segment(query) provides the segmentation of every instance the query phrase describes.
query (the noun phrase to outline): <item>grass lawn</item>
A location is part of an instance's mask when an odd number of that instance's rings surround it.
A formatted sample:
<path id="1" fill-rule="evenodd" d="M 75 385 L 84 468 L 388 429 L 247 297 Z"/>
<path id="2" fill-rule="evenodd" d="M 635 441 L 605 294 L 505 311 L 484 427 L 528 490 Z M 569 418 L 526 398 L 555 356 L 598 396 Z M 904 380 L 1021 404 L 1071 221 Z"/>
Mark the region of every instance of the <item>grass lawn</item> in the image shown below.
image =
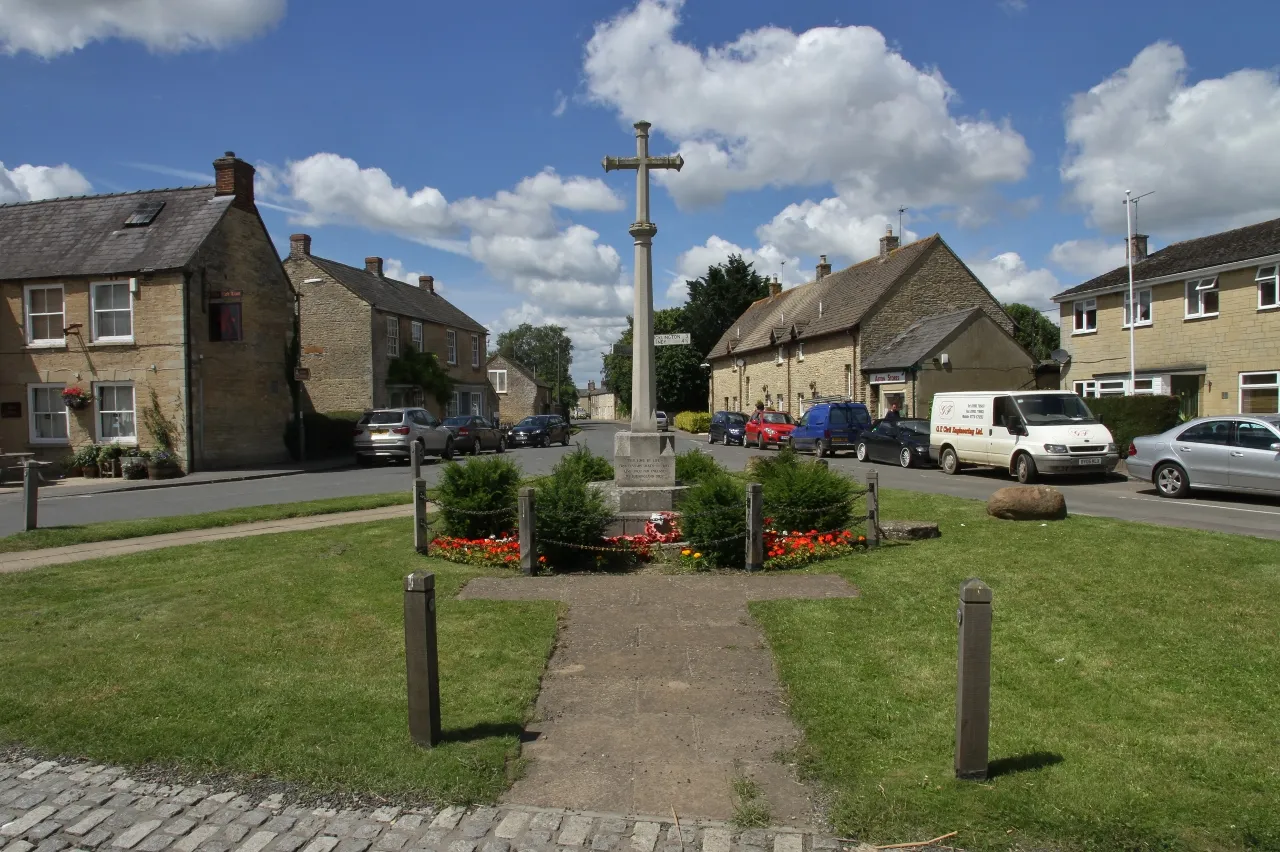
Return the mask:
<path id="1" fill-rule="evenodd" d="M 971 850 L 1044 847 L 1074 849 L 1280 849 L 1280 542 L 1082 517 L 1051 524 L 1002 522 L 985 517 L 984 504 L 939 496 L 884 492 L 883 517 L 938 519 L 943 539 L 885 549 L 872 556 L 827 564 L 862 589 L 860 600 L 759 602 L 750 607 L 765 629 L 808 742 L 802 760 L 834 793 L 832 816 L 837 832 L 883 843 L 922 839 L 959 829 L 954 845 Z M 979 576 L 994 589 L 993 681 L 991 751 L 996 776 L 986 783 L 956 782 L 953 773 L 958 586 L 969 576 Z"/>
<path id="2" fill-rule="evenodd" d="M 407 491 L 401 492 L 325 499 L 312 501 L 255 506 L 197 514 L 44 528 L 0 537 L 0 553 L 31 550 L 227 526 L 238 524 L 369 509 L 411 503 L 413 498 Z"/>
<path id="3" fill-rule="evenodd" d="M 267 775 L 320 790 L 345 790 L 455 802 L 490 801 L 505 788 L 523 722 L 530 711 L 557 627 L 557 604 L 455 600 L 456 592 L 480 570 L 414 555 L 410 519 L 215 542 L 0 576 L 0 740 L 105 762 L 174 764 L 196 770 Z M 436 571 L 444 743 L 430 751 L 414 746 L 407 733 L 403 625 L 403 576 L 421 569 Z"/>

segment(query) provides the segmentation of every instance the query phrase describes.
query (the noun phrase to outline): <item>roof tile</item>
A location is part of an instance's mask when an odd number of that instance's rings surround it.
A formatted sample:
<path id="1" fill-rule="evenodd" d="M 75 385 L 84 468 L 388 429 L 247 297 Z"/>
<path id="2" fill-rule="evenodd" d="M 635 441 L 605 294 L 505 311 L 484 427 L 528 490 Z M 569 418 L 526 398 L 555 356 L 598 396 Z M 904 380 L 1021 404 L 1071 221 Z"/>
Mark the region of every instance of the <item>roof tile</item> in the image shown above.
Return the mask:
<path id="1" fill-rule="evenodd" d="M 360 298 L 375 308 L 386 312 L 461 329 L 487 334 L 486 328 L 438 294 L 391 278 L 381 277 L 362 269 L 312 255 L 309 259 Z"/>

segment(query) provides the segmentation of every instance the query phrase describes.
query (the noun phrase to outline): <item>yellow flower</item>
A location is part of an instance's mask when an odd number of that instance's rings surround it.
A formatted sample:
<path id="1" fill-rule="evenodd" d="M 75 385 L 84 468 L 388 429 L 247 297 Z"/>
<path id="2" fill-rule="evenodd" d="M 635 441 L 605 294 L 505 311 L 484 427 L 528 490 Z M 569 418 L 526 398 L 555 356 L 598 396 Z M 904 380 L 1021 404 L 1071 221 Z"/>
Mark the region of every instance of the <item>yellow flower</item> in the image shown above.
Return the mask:
<path id="1" fill-rule="evenodd" d="M 688 556 L 693 552 L 689 549 L 687 548 L 682 550 L 681 555 L 684 556 Z"/>
<path id="2" fill-rule="evenodd" d="M 702 554 L 700 553 L 694 553 L 693 555 L 694 559 L 698 559 L 702 558 Z"/>

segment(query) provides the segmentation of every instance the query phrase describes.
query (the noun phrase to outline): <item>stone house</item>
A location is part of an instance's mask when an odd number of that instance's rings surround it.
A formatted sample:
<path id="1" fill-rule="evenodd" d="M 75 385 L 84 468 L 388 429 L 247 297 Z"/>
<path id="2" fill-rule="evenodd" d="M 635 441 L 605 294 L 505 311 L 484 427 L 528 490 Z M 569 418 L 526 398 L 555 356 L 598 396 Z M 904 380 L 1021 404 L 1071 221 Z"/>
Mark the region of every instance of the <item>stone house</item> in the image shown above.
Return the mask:
<path id="1" fill-rule="evenodd" d="M 362 269 L 311 254 L 311 236 L 295 233 L 284 266 L 300 297 L 301 365 L 310 372 L 303 384 L 307 408 L 316 412 L 349 411 L 412 405 L 425 407 L 441 417 L 465 412 L 490 417 L 494 401 L 484 366 L 487 350 L 487 329 L 436 292 L 433 276 L 420 276 L 418 287 L 384 275 L 382 257 L 367 257 Z M 456 384 L 452 401 L 442 408 L 435 399 L 425 399 L 420 389 L 387 382 L 388 364 L 408 349 L 434 353 Z"/>
<path id="2" fill-rule="evenodd" d="M 589 380 L 586 389 L 577 389 L 578 399 L 578 407 L 589 419 L 610 421 L 616 419 L 616 396 L 612 391 L 597 386 L 594 380 Z"/>
<path id="3" fill-rule="evenodd" d="M 501 422 L 513 424 L 527 416 L 552 413 L 552 386 L 536 376 L 532 370 L 500 354 L 494 354 L 487 362 L 488 378 L 497 399 L 497 415 Z"/>
<path id="4" fill-rule="evenodd" d="M 1149 255 L 1147 235 L 1133 235 L 1132 248 L 1136 321 L 1130 330 L 1128 264 L 1053 296 L 1060 309 L 1063 345 L 1070 357 L 1062 373 L 1062 386 L 1087 397 L 1128 394 L 1171 394 L 1180 397 L 1185 417 L 1241 413 L 1280 414 L 1280 218 L 1170 245 Z M 1133 338 L 1133 385 L 1130 389 L 1130 334 Z"/>
<path id="5" fill-rule="evenodd" d="M 1035 385 L 1034 360 L 1020 345 L 1009 346 L 1015 325 L 996 300 L 938 234 L 901 247 L 892 230 L 880 240 L 880 254 L 835 273 L 822 255 L 813 281 L 785 290 L 775 281 L 769 296 L 752 304 L 719 340 L 706 359 L 712 364 L 709 409 L 750 410 L 757 402 L 798 415 L 813 399 L 850 399 L 866 403 L 877 417 L 896 401 L 909 413 L 926 415 L 934 392 L 1029 387 Z M 944 368 L 922 381 L 922 373 L 935 370 L 933 348 L 963 339 L 964 353 L 957 349 Z M 913 355 L 909 362 L 887 370 L 884 365 Z M 901 338 L 913 329 L 911 345 Z"/>
<path id="6" fill-rule="evenodd" d="M 149 449 L 155 446 L 143 416 L 154 408 L 175 427 L 177 458 L 188 471 L 286 460 L 283 436 L 291 411 L 286 355 L 293 324 L 294 293 L 254 201 L 254 168 L 230 152 L 213 162 L 215 183 L 204 186 L 46 200 L 0 206 L 0 447 L 7 451 L 29 451 L 53 461 L 88 443 L 117 443 Z M 93 398 L 84 408 L 69 411 L 61 392 L 76 386 Z"/>

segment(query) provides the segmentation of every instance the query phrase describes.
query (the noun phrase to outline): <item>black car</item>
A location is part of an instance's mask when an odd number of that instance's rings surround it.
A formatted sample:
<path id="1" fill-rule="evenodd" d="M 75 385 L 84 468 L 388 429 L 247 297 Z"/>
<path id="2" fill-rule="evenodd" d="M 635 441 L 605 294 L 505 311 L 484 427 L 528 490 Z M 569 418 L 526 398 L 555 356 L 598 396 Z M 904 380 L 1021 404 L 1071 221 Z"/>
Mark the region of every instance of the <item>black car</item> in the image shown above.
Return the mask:
<path id="1" fill-rule="evenodd" d="M 564 419 L 557 415 L 533 415 L 520 421 L 508 432 L 508 445 L 512 447 L 531 446 L 546 447 L 557 441 L 567 447 L 570 441 L 570 427 Z"/>
<path id="2" fill-rule="evenodd" d="M 874 423 L 871 429 L 863 432 L 859 438 L 856 450 L 858 461 L 873 461 L 895 462 L 905 468 L 930 464 L 930 432 L 929 421 L 916 419 L 901 419 L 896 421 L 879 420 Z"/>
<path id="3" fill-rule="evenodd" d="M 462 415 L 446 418 L 442 423 L 454 436 L 453 446 L 456 452 L 478 454 L 483 450 L 493 450 L 500 453 L 506 450 L 506 440 L 501 431 L 481 417 L 473 415 Z"/>
<path id="4" fill-rule="evenodd" d="M 725 411 L 718 411 L 713 415 L 708 433 L 708 443 L 715 444 L 717 440 L 726 445 L 733 443 L 743 445 L 745 441 L 744 432 L 747 419 L 745 414 L 739 412 Z"/>

